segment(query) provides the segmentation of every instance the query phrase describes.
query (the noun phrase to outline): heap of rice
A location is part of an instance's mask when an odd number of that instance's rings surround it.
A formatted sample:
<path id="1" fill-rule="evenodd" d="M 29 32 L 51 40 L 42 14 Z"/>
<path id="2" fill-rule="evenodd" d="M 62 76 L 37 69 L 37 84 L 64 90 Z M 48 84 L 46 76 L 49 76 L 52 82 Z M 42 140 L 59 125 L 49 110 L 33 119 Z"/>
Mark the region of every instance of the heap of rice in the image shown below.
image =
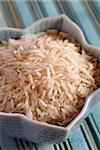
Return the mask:
<path id="1" fill-rule="evenodd" d="M 87 55 L 82 49 L 79 44 L 74 41 L 67 33 L 59 32 L 55 30 L 49 30 L 46 32 L 41 32 L 34 35 L 27 35 L 18 40 L 10 39 L 9 38 L 8 42 L 3 42 L 0 46 L 0 112 L 16 113 L 15 112 L 24 114 L 30 118 L 36 120 L 59 125 L 65 125 L 69 123 L 79 112 L 84 103 L 86 96 L 96 89 L 97 85 L 94 77 L 98 69 L 97 64 L 97 60 L 91 56 Z"/>

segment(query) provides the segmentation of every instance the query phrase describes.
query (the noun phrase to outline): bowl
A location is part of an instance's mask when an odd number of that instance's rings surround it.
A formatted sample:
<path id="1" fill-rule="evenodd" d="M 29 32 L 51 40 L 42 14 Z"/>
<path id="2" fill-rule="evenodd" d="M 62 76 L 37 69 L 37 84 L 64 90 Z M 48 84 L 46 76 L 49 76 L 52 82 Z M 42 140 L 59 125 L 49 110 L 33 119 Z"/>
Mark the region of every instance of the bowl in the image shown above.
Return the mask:
<path id="1" fill-rule="evenodd" d="M 53 125 L 46 123 L 41 122 L 32 120 L 22 114 L 17 114 L 6 113 L 0 112 L 0 128 L 1 138 L 4 132 L 8 135 L 15 138 L 15 137 L 36 143 L 48 143 L 52 144 L 56 143 L 60 143 L 67 137 L 68 137 L 71 132 L 81 124 L 82 120 L 88 115 L 95 103 L 97 103 L 100 99 L 100 88 L 98 88 L 86 98 L 85 103 L 80 113 L 65 127 Z M 100 49 L 90 45 L 86 42 L 85 38 L 80 28 L 72 21 L 66 16 L 65 15 L 61 15 L 57 17 L 49 17 L 41 19 L 35 22 L 34 23 L 34 24 L 29 27 L 25 29 L 4 28 L 0 28 L 0 41 L 7 40 L 8 38 L 12 38 L 17 39 L 26 34 L 31 34 L 36 33 L 41 31 L 45 31 L 49 29 L 54 29 L 61 30 L 61 31 L 69 33 L 75 40 L 79 42 L 82 47 L 84 47 L 85 50 L 90 53 L 96 57 L 100 60 Z"/>

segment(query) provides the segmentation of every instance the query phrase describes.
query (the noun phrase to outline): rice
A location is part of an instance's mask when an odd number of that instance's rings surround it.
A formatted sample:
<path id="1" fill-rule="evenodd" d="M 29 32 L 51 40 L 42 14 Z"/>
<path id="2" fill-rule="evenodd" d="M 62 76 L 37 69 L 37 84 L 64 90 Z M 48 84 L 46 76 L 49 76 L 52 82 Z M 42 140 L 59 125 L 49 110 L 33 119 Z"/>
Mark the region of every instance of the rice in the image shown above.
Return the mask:
<path id="1" fill-rule="evenodd" d="M 45 122 L 58 125 L 66 125 L 77 115 L 84 104 L 86 96 L 88 95 L 97 88 L 100 87 L 100 66 L 96 58 L 86 53 L 84 49 L 71 37 L 66 33 L 60 32 L 54 29 L 45 32 L 41 32 L 34 35 L 26 35 L 22 37 L 18 40 L 10 39 L 6 42 L 1 43 L 0 48 L 0 111 L 10 113 L 21 113 L 25 115 L 31 119 Z"/>

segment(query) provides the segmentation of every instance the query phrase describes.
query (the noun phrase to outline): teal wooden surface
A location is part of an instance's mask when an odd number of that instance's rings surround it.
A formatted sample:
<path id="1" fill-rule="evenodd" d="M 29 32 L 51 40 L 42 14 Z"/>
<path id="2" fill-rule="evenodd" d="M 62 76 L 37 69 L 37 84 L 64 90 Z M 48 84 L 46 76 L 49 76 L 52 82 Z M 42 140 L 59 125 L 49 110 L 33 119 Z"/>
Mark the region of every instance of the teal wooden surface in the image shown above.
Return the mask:
<path id="1" fill-rule="evenodd" d="M 51 0 L 48 1 L 50 2 L 44 1 L 46 2 L 40 1 L 38 1 L 38 3 L 41 9 L 43 14 L 45 17 L 50 16 L 57 16 L 62 12 L 60 12 L 58 8 L 57 10 L 56 4 Z"/>
<path id="2" fill-rule="evenodd" d="M 79 23 L 79 25 L 82 29 L 86 37 L 90 44 L 91 43 L 93 45 L 98 46 L 99 48 L 100 44 L 100 33 L 99 36 L 93 25 L 93 20 L 88 18 L 90 17 L 87 15 L 87 13 L 84 8 L 84 4 L 80 2 L 75 2 L 77 3 L 71 3 L 72 7 L 73 7 L 73 11 L 75 11 L 76 17 L 76 19 L 75 19 L 77 23 L 78 25 Z M 78 12 L 77 10 L 78 8 Z"/>
<path id="3" fill-rule="evenodd" d="M 63 13 L 67 15 L 80 26 L 83 31 L 88 42 L 95 46 L 100 47 L 100 0 L 94 0 L 89 1 L 83 0 L 49 0 L 48 1 L 44 0 L 15 0 L 11 1 L 9 0 L 7 1 L 4 0 L 0 1 L 0 27 L 5 27 L 7 26 L 20 28 L 24 28 L 30 25 L 36 20 L 43 17 L 52 16 L 56 16 Z M 4 136 L 7 142 L 8 147 L 4 147 L 2 148 L 9 150 L 13 148 L 9 146 L 11 145 L 16 146 L 16 149 L 35 150 L 100 150 L 100 103 L 95 106 L 93 110 L 86 120 L 82 123 L 80 127 L 74 131 L 72 133 L 69 137 L 69 139 L 64 141 L 63 143 L 54 145 L 47 145 L 43 144 L 41 145 L 37 145 L 33 143 L 27 142 L 23 140 L 15 139 L 11 139 L 7 140 L 8 137 Z"/>
<path id="4" fill-rule="evenodd" d="M 0 8 L 0 27 L 7 26 L 6 22 L 3 15 L 1 9 L 1 5 Z"/>
<path id="5" fill-rule="evenodd" d="M 88 150 L 88 146 L 86 142 L 85 143 L 85 139 L 83 133 L 82 133 L 80 128 L 79 128 L 73 132 L 69 138 L 69 140 L 71 144 L 72 149 L 77 149 L 78 147 L 78 150 Z M 77 135 L 77 136 L 76 137 L 76 135 Z M 76 141 L 77 141 L 77 142 L 76 143 Z"/>
<path id="6" fill-rule="evenodd" d="M 94 119 L 98 129 L 98 130 L 100 134 L 100 105 L 98 103 L 93 110 L 93 111 L 92 115 Z"/>
<path id="7" fill-rule="evenodd" d="M 36 21 L 36 17 L 35 15 L 33 20 L 33 18 L 30 12 L 30 11 L 27 6 L 26 2 L 24 2 L 24 3 L 20 1 L 18 2 L 19 1 L 14 1 L 14 4 L 18 13 L 20 14 L 21 19 L 23 22 L 24 27 L 26 27 L 32 24 L 35 19 Z M 22 17 L 25 16 L 27 17 Z"/>

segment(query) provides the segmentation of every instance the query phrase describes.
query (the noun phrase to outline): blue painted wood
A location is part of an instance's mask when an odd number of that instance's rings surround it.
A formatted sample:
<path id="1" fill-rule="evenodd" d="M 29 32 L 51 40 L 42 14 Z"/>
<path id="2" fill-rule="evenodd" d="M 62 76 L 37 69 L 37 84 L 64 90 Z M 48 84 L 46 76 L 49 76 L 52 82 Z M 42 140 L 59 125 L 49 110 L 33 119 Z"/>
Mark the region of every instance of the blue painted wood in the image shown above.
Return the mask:
<path id="1" fill-rule="evenodd" d="M 98 150 L 97 146 L 93 137 L 93 135 L 85 119 L 84 121 L 81 125 L 81 129 L 83 134 L 84 134 L 85 139 L 87 142 L 89 148 L 93 150 Z"/>
<path id="2" fill-rule="evenodd" d="M 30 11 L 27 6 L 25 1 L 18 1 L 17 0 L 13 1 L 13 2 L 16 8 L 19 13 L 24 25 L 24 27 L 26 27 L 32 24 L 35 19 L 36 21 L 36 18 L 33 18 L 30 12 Z"/>
<path id="3" fill-rule="evenodd" d="M 100 19 L 97 18 L 100 18 L 100 10 L 99 13 L 95 13 L 97 12 L 97 7 L 94 6 L 92 2 L 93 1 L 83 1 L 85 8 L 86 13 L 89 15 L 91 21 L 92 19 L 93 21 L 93 25 L 99 36 L 100 32 Z M 96 1 L 96 3 L 97 3 L 97 2 Z"/>
<path id="4" fill-rule="evenodd" d="M 1 22 L 0 23 L 4 23 L 2 25 L 4 24 L 4 27 L 6 25 L 6 26 L 11 26 L 11 27 L 14 27 L 15 24 L 14 23 L 13 20 L 11 19 L 11 13 L 6 2 L 4 2 L 0 5 L 0 13 L 2 18 L 1 18 Z M 6 11 L 9 11 L 9 13 L 6 13 Z M 7 10 L 5 11 L 5 10 Z M 5 19 L 5 20 L 4 20 Z"/>
<path id="5" fill-rule="evenodd" d="M 6 27 L 7 25 L 6 21 L 5 20 L 1 10 L 1 5 L 0 7 L 0 27 Z"/>
<path id="6" fill-rule="evenodd" d="M 57 9 L 56 3 L 55 3 L 51 0 L 49 0 L 49 2 L 42 0 L 43 1 L 38 1 L 38 3 L 41 9 L 43 14 L 45 17 L 50 16 L 57 16 L 61 13 L 58 8 Z"/>
<path id="7" fill-rule="evenodd" d="M 90 129 L 95 141 L 96 145 L 98 148 L 99 150 L 100 148 L 100 133 L 98 132 L 98 128 L 96 124 L 95 123 L 94 119 L 91 115 L 86 119 L 89 129 Z"/>
<path id="8" fill-rule="evenodd" d="M 82 2 L 77 1 L 79 2 L 69 4 L 72 5 L 73 10 L 72 8 L 72 10 L 74 14 L 75 12 L 74 17 L 76 21 L 82 28 L 82 29 L 84 32 L 89 42 L 94 45 L 100 47 L 100 35 L 99 37 L 94 27 L 93 26 L 93 20 L 90 20 L 89 16 L 87 14 L 85 10 L 84 12 L 84 8 L 82 4 L 80 3 Z"/>
<path id="9" fill-rule="evenodd" d="M 100 102 L 98 105 L 97 103 L 93 110 L 92 115 L 93 117 L 99 132 L 100 135 Z"/>
<path id="10" fill-rule="evenodd" d="M 89 150 L 88 146 L 84 138 L 84 135 L 82 133 L 80 128 L 79 128 L 75 130 L 74 131 L 71 135 L 70 134 L 69 140 L 71 144 L 72 149 L 75 150 Z"/>
<path id="11" fill-rule="evenodd" d="M 100 0 L 95 0 L 97 1 L 91 1 L 93 2 L 95 7 L 96 7 L 98 14 L 99 16 L 100 12 Z"/>
<path id="12" fill-rule="evenodd" d="M 39 144 L 41 145 L 37 144 L 37 150 L 55 150 L 53 146 L 48 144 Z M 58 148 L 57 150 L 59 150 Z"/>
<path id="13" fill-rule="evenodd" d="M 37 19 L 43 18 L 43 15 L 41 10 L 37 2 L 35 1 L 31 1 L 33 0 L 29 1 L 26 1 L 27 6 L 28 5 L 32 15 L 33 15 L 33 18 L 37 17 L 35 18 Z"/>
<path id="14" fill-rule="evenodd" d="M 95 11 L 97 15 L 99 18 L 99 20 L 98 20 L 100 23 L 100 1 L 95 1 L 97 2 L 93 1 L 92 2 L 93 4 L 96 10 L 97 11 Z"/>

